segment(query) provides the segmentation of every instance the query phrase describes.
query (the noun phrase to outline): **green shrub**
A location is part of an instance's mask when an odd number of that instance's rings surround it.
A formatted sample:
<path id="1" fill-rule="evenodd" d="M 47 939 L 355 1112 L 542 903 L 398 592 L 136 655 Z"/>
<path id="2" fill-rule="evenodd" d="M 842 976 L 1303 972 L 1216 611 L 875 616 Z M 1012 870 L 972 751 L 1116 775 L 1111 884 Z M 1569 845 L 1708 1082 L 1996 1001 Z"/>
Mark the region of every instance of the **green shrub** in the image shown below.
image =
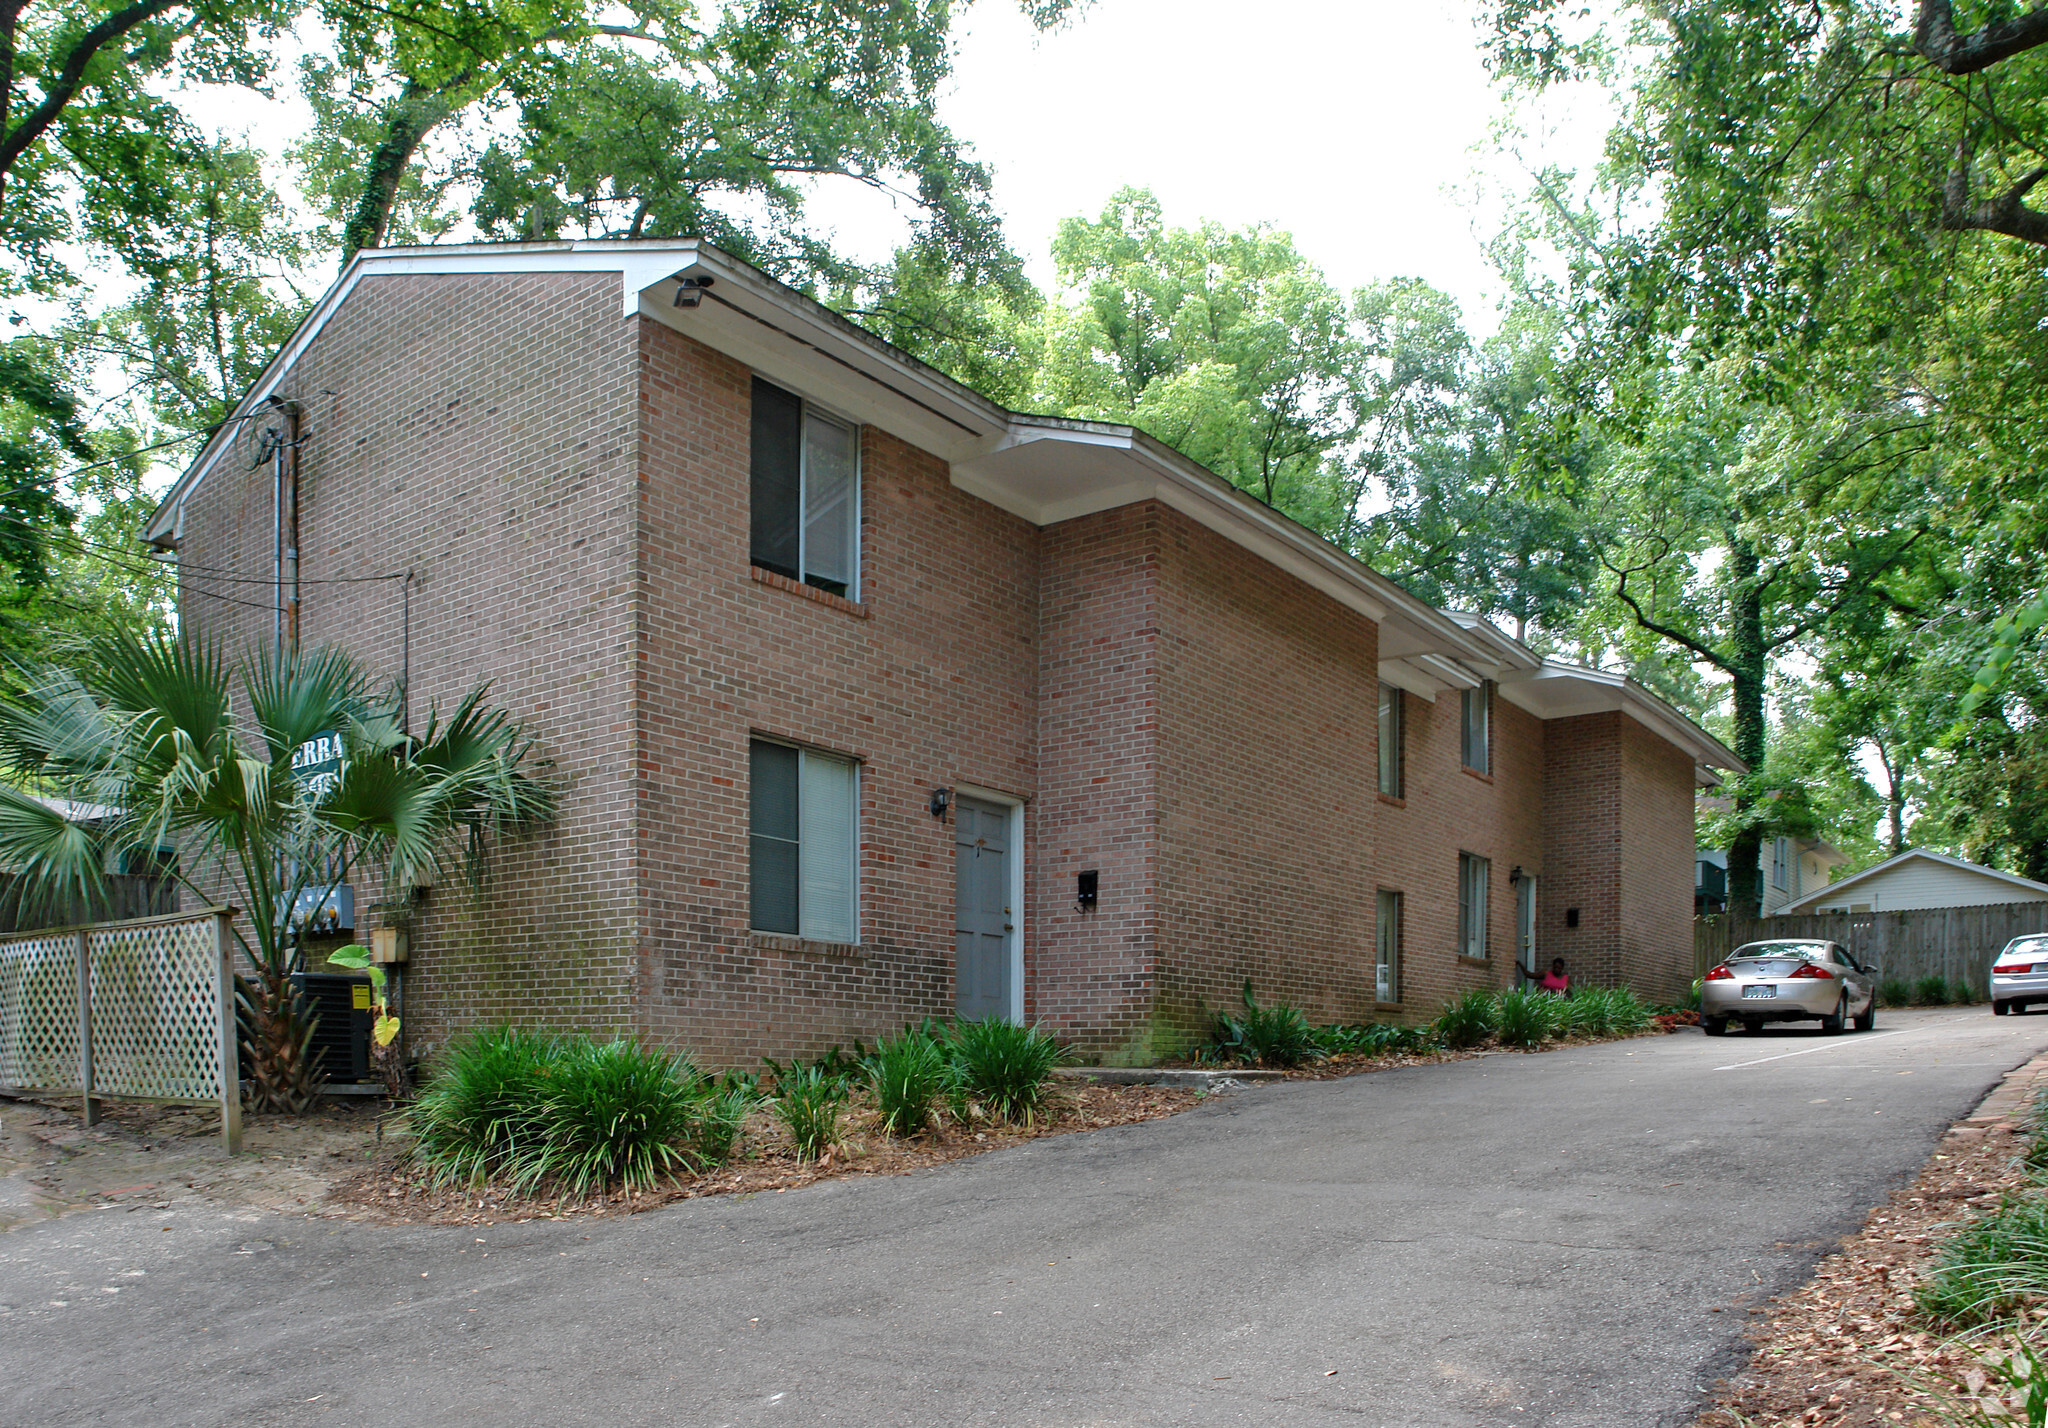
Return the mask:
<path id="1" fill-rule="evenodd" d="M 1654 1024 L 1655 1014 L 1652 1008 L 1641 1000 L 1629 987 L 1596 990 L 1595 994 L 1605 999 L 1606 1007 L 1605 1016 L 1609 1035 L 1629 1035 L 1647 1030 Z"/>
<path id="2" fill-rule="evenodd" d="M 1950 989 L 1946 979 L 1936 974 L 1920 978 L 1914 985 L 1914 1004 L 1923 1007 L 1942 1006 L 1948 1004 Z"/>
<path id="3" fill-rule="evenodd" d="M 542 1142 L 545 1130 L 544 1101 L 553 1067 L 562 1052 L 558 1040 L 532 1032 L 500 1028 L 476 1032 L 454 1043 L 405 1114 L 415 1140 L 413 1155 L 428 1167 L 435 1184 L 485 1179 Z"/>
<path id="4" fill-rule="evenodd" d="M 1967 1006 L 1977 1004 L 1982 998 L 1982 994 L 1976 984 L 1965 980 L 1957 979 L 1948 984 L 1947 1000 L 1950 1005 Z"/>
<path id="5" fill-rule="evenodd" d="M 1065 1057 L 1058 1045 L 1047 1032 L 994 1017 L 955 1023 L 948 1034 L 947 1045 L 961 1092 L 979 1101 L 990 1116 L 1013 1123 L 1032 1124 L 1044 1112 L 1051 1087 L 1052 1073 Z"/>
<path id="6" fill-rule="evenodd" d="M 1942 1325 L 1964 1328 L 1983 1325 L 2014 1317 L 2048 1297 L 2048 1202 L 2037 1196 L 2010 1197 L 2000 1208 L 1965 1225 L 1945 1245 L 1933 1272 L 1915 1293 L 1921 1312 Z"/>
<path id="7" fill-rule="evenodd" d="M 1539 990 L 1517 989 L 1502 993 L 1494 1000 L 1495 1035 L 1503 1045 L 1524 1048 L 1535 1047 L 1562 1034 L 1566 1020 L 1565 1007 L 1568 1000 Z"/>
<path id="8" fill-rule="evenodd" d="M 1374 1056 L 1421 1052 L 1434 1049 L 1435 1045 L 1427 1028 L 1368 1023 L 1348 1025 L 1326 1025 L 1314 1028 L 1311 1034 L 1318 1050 L 1324 1056 L 1359 1054 Z"/>
<path id="9" fill-rule="evenodd" d="M 1913 989 L 1911 983 L 1900 977 L 1885 977 L 1880 982 L 1878 992 L 1880 1002 L 1887 1008 L 1899 1008 L 1911 1005 Z"/>
<path id="10" fill-rule="evenodd" d="M 1284 1004 L 1262 1008 L 1255 1002 L 1251 981 L 1247 977 L 1243 990 L 1244 1013 L 1240 1016 L 1219 1015 L 1212 1039 L 1212 1059 L 1252 1062 L 1282 1070 L 1320 1059 L 1326 1054 L 1313 1028 L 1299 1009 Z"/>
<path id="11" fill-rule="evenodd" d="M 540 1142 L 523 1148 L 514 1163 L 515 1178 L 525 1189 L 548 1183 L 578 1197 L 612 1188 L 643 1189 L 680 1170 L 695 1170 L 697 1162 L 690 1148 L 699 1141 L 708 1086 L 703 1076 L 686 1058 L 622 1040 L 597 1045 L 580 1038 L 567 1042 L 551 1068 L 543 1105 L 544 1133 Z"/>
<path id="12" fill-rule="evenodd" d="M 706 1163 L 722 1163 L 730 1157 L 747 1118 L 762 1099 L 757 1077 L 736 1073 L 727 1073 L 712 1084 L 702 1111 L 703 1118 L 696 1137 L 696 1149 Z"/>
<path id="13" fill-rule="evenodd" d="M 793 1059 L 787 1066 L 771 1058 L 763 1058 L 763 1066 L 778 1086 L 789 1074 L 806 1067 L 814 1068 L 827 1078 L 839 1084 L 850 1093 L 855 1087 L 865 1084 L 868 1078 L 867 1063 L 870 1055 L 859 1040 L 854 1040 L 854 1052 L 850 1055 L 835 1044 L 825 1053 L 809 1062 Z"/>
<path id="14" fill-rule="evenodd" d="M 928 1031 L 912 1028 L 893 1040 L 884 1039 L 868 1059 L 867 1068 L 885 1134 L 899 1136 L 915 1135 L 927 1128 L 935 1119 L 940 1103 L 947 1098 L 957 1073 L 947 1047 Z"/>
<path id="15" fill-rule="evenodd" d="M 1435 1037 L 1444 1045 L 1453 1049 L 1462 1049 L 1482 1044 L 1494 1034 L 1497 1026 L 1497 1002 L 1495 994 L 1483 989 L 1470 989 L 1448 1002 L 1432 1026 Z"/>
<path id="16" fill-rule="evenodd" d="M 841 1113 L 848 1095 L 848 1085 L 815 1063 L 787 1068 L 777 1080 L 774 1104 L 774 1114 L 790 1133 L 800 1160 L 816 1160 L 839 1139 Z"/>

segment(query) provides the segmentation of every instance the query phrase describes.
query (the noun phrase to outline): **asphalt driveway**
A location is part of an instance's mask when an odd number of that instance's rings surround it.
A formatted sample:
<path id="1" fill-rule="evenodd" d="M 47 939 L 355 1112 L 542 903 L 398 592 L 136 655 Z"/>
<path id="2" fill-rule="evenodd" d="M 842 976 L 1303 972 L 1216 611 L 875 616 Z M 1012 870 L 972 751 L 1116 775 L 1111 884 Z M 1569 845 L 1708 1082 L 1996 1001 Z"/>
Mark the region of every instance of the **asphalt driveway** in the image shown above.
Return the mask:
<path id="1" fill-rule="evenodd" d="M 1693 1033 L 1531 1056 L 1511 1055 L 1233 1095 L 1169 1120 L 1044 1140 L 911 1177 L 827 1183 L 782 1194 L 690 1202 L 626 1221 L 403 1229 L 197 1208 L 84 1214 L 0 1235 L 0 1423 L 36 1428 L 75 1424 L 914 1425 L 1641 1425 L 1688 1422 L 1701 1387 L 1736 1363 L 1745 1307 L 1795 1284 L 2004 1072 L 2048 1048 L 2048 1015 L 2000 1019 L 1982 1008 L 1882 1014 L 1877 1033 L 1826 1038 L 1796 1028 L 1712 1041 Z"/>

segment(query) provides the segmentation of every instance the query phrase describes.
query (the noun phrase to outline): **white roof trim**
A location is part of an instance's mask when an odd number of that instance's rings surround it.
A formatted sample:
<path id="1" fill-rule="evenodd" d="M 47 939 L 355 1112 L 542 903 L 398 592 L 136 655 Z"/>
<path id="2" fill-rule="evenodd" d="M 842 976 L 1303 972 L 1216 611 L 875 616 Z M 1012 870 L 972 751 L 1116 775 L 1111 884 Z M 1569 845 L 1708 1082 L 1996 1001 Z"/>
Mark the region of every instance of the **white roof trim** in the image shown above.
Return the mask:
<path id="1" fill-rule="evenodd" d="M 457 245 L 359 251 L 172 488 L 143 529 L 146 542 L 174 547 L 187 500 L 359 284 L 370 276 L 436 274 L 615 272 L 621 277 L 621 315 L 661 322 L 856 420 L 872 423 L 948 461 L 954 485 L 1040 526 L 1153 499 L 1267 560 L 1379 625 L 1381 677 L 1423 698 L 1497 678 L 1504 697 L 1543 718 L 1617 707 L 1693 756 L 1707 782 L 1710 767 L 1744 769 L 1732 753 L 1648 691 L 1621 676 L 1547 661 L 1482 617 L 1438 610 L 1363 563 L 1164 444 L 1129 426 L 1012 413 L 781 283 L 705 242 L 682 239 Z M 710 280 L 697 307 L 677 310 L 672 300 L 684 275 Z M 1579 685 L 1579 697 L 1548 713 L 1542 685 Z"/>
<path id="2" fill-rule="evenodd" d="M 1786 913 L 1823 901 L 1833 901 L 1847 889 L 1912 860 L 1928 861 L 1973 874 L 2022 890 L 2048 894 L 2048 885 L 2016 875 L 1931 850 L 1909 849 L 1866 869 L 1833 882 L 1786 905 Z"/>

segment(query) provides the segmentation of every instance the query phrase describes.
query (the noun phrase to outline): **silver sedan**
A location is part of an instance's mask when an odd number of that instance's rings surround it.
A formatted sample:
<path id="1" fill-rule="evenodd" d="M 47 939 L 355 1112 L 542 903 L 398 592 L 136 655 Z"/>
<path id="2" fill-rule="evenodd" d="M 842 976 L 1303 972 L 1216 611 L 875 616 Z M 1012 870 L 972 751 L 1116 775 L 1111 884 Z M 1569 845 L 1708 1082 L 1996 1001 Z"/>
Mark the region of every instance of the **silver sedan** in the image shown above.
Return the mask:
<path id="1" fill-rule="evenodd" d="M 1858 963 L 1838 944 L 1823 940 L 1787 939 L 1744 944 L 1703 978 L 1700 1013 L 1702 1028 L 1707 1035 L 1723 1035 L 1733 1020 L 1756 1032 L 1768 1021 L 1818 1020 L 1824 1033 L 1839 1033 L 1852 1021 L 1859 1032 L 1872 1029 L 1875 1019 L 1876 979 L 1871 970 Z"/>
<path id="2" fill-rule="evenodd" d="M 1993 1012 L 1998 1015 L 2021 1011 L 2036 1003 L 2048 1003 L 2048 935 L 2032 935 L 2013 938 L 1994 960 L 1990 973 L 1989 989 Z"/>

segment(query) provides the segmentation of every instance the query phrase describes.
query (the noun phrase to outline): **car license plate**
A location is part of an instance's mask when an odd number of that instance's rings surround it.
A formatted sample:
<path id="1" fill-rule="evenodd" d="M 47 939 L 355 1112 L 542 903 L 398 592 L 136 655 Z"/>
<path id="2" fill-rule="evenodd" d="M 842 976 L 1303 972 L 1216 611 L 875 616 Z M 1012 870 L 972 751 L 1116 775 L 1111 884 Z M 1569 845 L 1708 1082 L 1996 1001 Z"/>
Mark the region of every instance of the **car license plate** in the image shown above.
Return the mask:
<path id="1" fill-rule="evenodd" d="M 1769 985 L 1761 986 L 1747 986 L 1742 989 L 1742 999 L 1775 999 L 1776 987 Z"/>

